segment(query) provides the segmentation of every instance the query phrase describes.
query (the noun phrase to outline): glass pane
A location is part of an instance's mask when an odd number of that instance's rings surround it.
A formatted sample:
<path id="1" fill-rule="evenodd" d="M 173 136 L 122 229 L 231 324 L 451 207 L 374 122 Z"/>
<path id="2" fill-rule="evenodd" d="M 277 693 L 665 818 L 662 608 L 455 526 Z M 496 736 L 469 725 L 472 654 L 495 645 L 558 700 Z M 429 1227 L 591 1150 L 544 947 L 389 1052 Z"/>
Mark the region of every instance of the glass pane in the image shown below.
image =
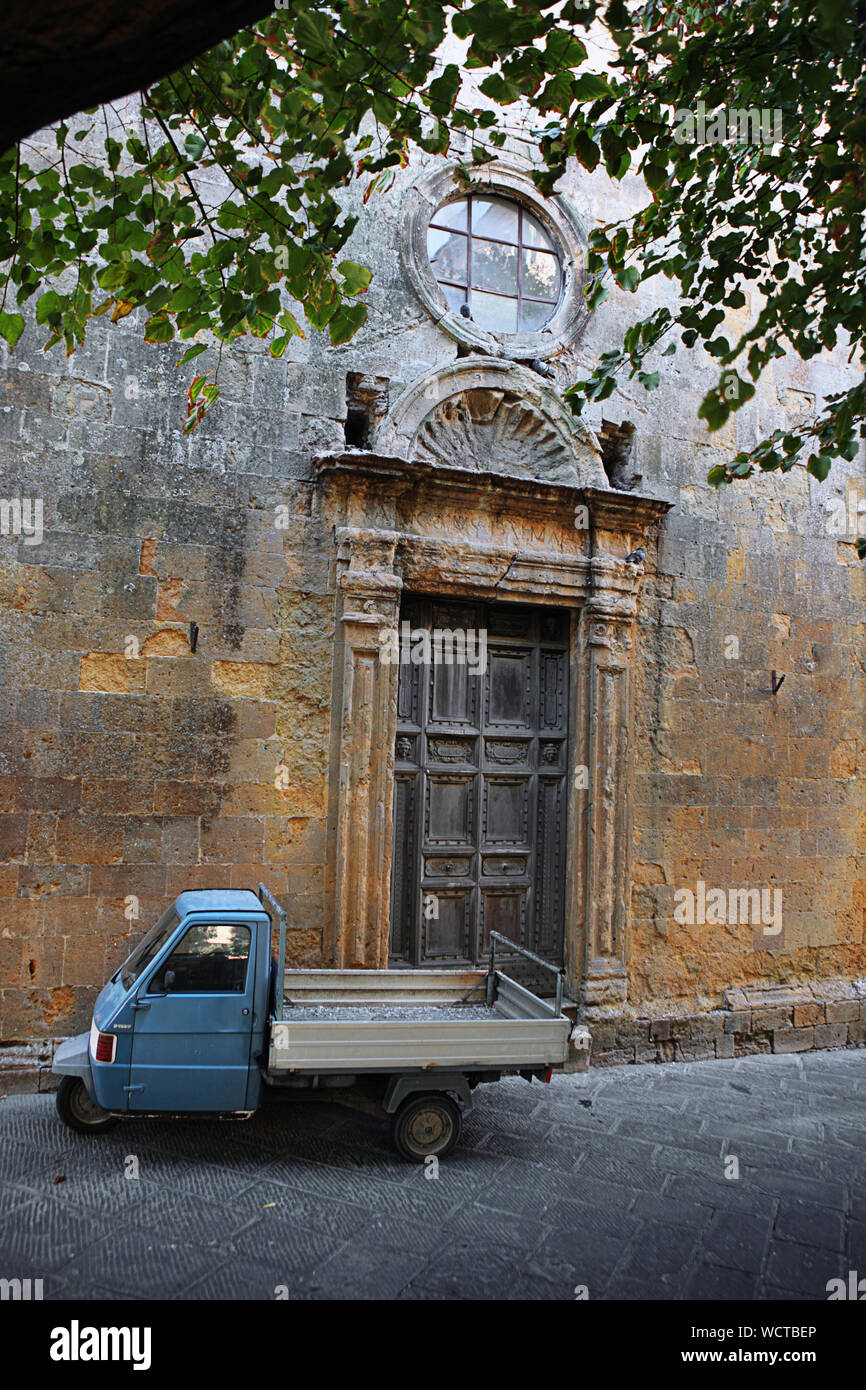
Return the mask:
<path id="1" fill-rule="evenodd" d="M 439 280 L 443 280 L 465 284 L 466 280 L 467 248 L 468 242 L 466 237 L 457 234 L 429 229 L 427 234 L 428 242 L 428 252 L 435 277 Z"/>
<path id="2" fill-rule="evenodd" d="M 483 199 L 475 197 L 472 201 L 472 236 L 490 237 L 517 245 L 518 238 L 518 210 L 516 205 L 500 198 L 489 198 Z"/>
<path id="3" fill-rule="evenodd" d="M 464 288 L 450 286 L 442 284 L 440 287 L 444 295 L 449 308 L 453 311 L 459 313 L 461 305 L 466 304 L 466 292 Z"/>
<path id="4" fill-rule="evenodd" d="M 554 242 L 534 216 L 524 210 L 522 239 L 525 246 L 541 248 L 555 251 Z"/>
<path id="5" fill-rule="evenodd" d="M 129 988 L 141 975 L 150 964 L 180 922 L 180 918 L 172 905 L 162 915 L 156 924 L 128 957 L 121 970 L 121 982 L 125 988 Z"/>
<path id="6" fill-rule="evenodd" d="M 149 987 L 149 992 L 163 992 L 165 972 L 172 970 L 176 977 L 170 988 L 170 993 L 243 993 L 251 940 L 250 927 L 237 924 L 197 923 L 190 928 L 165 964 L 165 969 L 159 968 Z"/>
<path id="7" fill-rule="evenodd" d="M 544 299 L 554 302 L 558 299 L 560 286 L 560 267 L 555 254 L 537 250 L 523 250 L 522 295 L 534 298 Z"/>
<path id="8" fill-rule="evenodd" d="M 467 200 L 463 199 L 444 205 L 435 212 L 431 220 L 432 225 L 466 231 L 467 227 Z"/>
<path id="9" fill-rule="evenodd" d="M 531 301 L 523 300 L 521 305 L 520 332 L 536 332 L 551 318 L 554 311 L 554 305 L 537 301 Z"/>
<path id="10" fill-rule="evenodd" d="M 517 292 L 517 252 L 515 248 L 477 239 L 473 234 L 472 241 L 472 286 L 501 293 L 516 296 Z"/>
<path id="11" fill-rule="evenodd" d="M 472 289 L 470 300 L 473 320 L 481 327 L 492 332 L 512 333 L 517 331 L 517 300 L 484 293 Z"/>

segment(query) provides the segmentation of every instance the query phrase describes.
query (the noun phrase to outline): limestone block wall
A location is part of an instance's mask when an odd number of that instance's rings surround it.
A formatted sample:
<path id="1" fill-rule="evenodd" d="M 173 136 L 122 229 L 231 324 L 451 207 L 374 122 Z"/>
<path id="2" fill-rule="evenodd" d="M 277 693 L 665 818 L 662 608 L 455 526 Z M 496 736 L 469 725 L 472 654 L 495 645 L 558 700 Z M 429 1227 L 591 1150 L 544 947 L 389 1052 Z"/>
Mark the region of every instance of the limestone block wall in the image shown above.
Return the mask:
<path id="1" fill-rule="evenodd" d="M 45 533 L 40 545 L 0 535 L 0 1040 L 8 1043 L 61 1036 L 87 1026 L 93 996 L 136 938 L 183 887 L 269 885 L 288 904 L 292 964 L 327 963 L 334 948 L 326 887 L 335 599 L 334 545 L 320 515 L 311 459 L 345 446 L 347 376 L 373 375 L 385 400 L 457 357 L 457 343 L 433 323 L 408 284 L 400 257 L 403 199 L 424 163 L 415 163 L 365 209 L 346 253 L 373 267 L 368 323 L 352 343 L 333 349 L 312 329 L 278 362 L 254 341 L 224 351 L 219 378 L 223 401 L 189 439 L 181 435 L 190 369 L 174 370 L 177 348 L 144 346 L 138 317 L 94 324 L 75 356 L 41 352 L 42 333 L 30 324 L 12 359 L 3 358 L 0 412 L 0 497 L 44 499 Z M 827 524 L 829 499 L 866 496 L 863 455 L 819 486 L 800 471 L 715 493 L 703 482 L 710 466 L 837 390 L 848 369 L 841 351 L 806 364 L 777 360 L 750 405 L 719 436 L 709 436 L 695 413 L 714 366 L 696 353 L 660 360 L 661 388 L 650 396 L 628 382 L 589 421 L 636 425 L 632 468 L 642 490 L 674 504 L 649 552 L 639 611 L 633 694 L 633 874 L 630 897 L 630 1006 L 650 1017 L 718 1008 L 730 987 L 789 985 L 866 975 L 864 837 L 864 571 L 855 556 L 856 531 L 840 536 Z M 706 888 L 782 888 L 783 931 L 770 937 L 752 924 L 676 922 L 676 893 Z M 564 388 L 668 289 L 655 282 L 641 297 L 613 294 L 578 339 L 551 361 Z M 562 185 L 588 225 L 619 215 L 642 194 L 636 180 L 619 187 L 576 169 Z M 776 696 L 769 693 L 772 668 L 786 677 Z M 526 160 L 522 141 L 504 156 Z"/>

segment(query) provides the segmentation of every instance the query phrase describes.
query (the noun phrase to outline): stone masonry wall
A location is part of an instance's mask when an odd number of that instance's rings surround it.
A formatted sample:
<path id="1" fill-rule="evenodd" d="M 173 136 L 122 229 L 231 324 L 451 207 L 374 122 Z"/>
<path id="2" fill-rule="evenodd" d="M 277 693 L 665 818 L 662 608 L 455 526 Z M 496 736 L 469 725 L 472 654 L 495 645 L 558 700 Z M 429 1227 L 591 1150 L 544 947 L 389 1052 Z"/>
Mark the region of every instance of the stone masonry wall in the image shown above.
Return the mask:
<path id="1" fill-rule="evenodd" d="M 369 322 L 352 343 L 334 350 L 313 330 L 280 362 L 252 340 L 222 353 L 222 402 L 190 439 L 181 434 L 190 369 L 174 370 L 177 348 L 144 346 L 138 316 L 90 328 L 86 345 L 71 357 L 41 352 L 42 334 L 30 324 L 0 384 L 0 496 L 44 498 L 46 530 L 41 546 L 0 535 L 0 1040 L 10 1044 L 63 1036 L 87 1026 L 94 994 L 136 939 L 183 887 L 269 885 L 289 906 L 291 963 L 328 962 L 332 929 L 326 896 L 328 770 L 334 613 L 333 545 L 318 519 L 312 456 L 345 446 L 346 376 L 371 373 L 388 396 L 457 357 L 456 343 L 432 323 L 405 281 L 399 257 L 402 197 L 420 162 L 365 208 L 347 253 L 373 267 Z M 822 981 L 866 975 L 864 837 L 864 569 L 855 558 L 855 532 L 840 537 L 829 529 L 825 503 L 835 496 L 866 497 L 863 456 L 818 485 L 800 470 L 715 493 L 703 482 L 710 466 L 837 390 L 848 369 L 842 349 L 809 363 L 776 361 L 751 404 L 718 436 L 709 436 L 695 411 L 715 369 L 699 352 L 660 360 L 661 388 L 650 396 L 628 382 L 589 422 L 634 423 L 640 489 L 675 503 L 648 558 L 641 602 L 634 697 L 635 753 L 631 793 L 634 847 L 629 1016 L 597 1025 L 596 1052 L 654 1053 L 678 1045 L 677 1023 L 666 1036 L 656 1020 L 707 1017 L 713 1048 L 774 1044 L 780 1034 L 860 1040 L 863 1007 L 855 990 L 838 1018 L 816 994 L 767 1026 L 727 1027 L 743 1010 L 721 1013 L 726 989 L 777 986 L 817 990 Z M 674 921 L 675 893 L 702 881 L 709 887 L 783 889 L 783 930 L 771 937 L 753 924 L 687 925 Z M 639 298 L 615 293 L 553 365 L 562 388 L 612 345 L 624 325 L 668 293 L 655 280 Z M 563 185 L 588 225 L 620 215 L 646 195 L 635 179 L 620 187 L 576 169 Z M 772 668 L 786 677 L 776 696 L 769 692 Z M 519 141 L 504 156 L 526 160 L 527 144 Z M 197 651 L 190 652 L 189 623 L 199 626 Z"/>

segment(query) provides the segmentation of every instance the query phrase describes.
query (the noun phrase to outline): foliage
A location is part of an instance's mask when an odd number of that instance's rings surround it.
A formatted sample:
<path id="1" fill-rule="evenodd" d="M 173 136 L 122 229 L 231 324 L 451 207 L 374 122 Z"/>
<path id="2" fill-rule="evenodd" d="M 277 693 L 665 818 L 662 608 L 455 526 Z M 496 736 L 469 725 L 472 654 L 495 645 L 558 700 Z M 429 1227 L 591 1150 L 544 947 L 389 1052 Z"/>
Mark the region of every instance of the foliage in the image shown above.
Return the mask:
<path id="1" fill-rule="evenodd" d="M 445 155 L 455 129 L 469 132 L 472 165 L 494 158 L 506 140 L 503 109 L 522 102 L 544 122 L 536 183 L 550 193 L 571 157 L 618 180 L 639 171 L 650 197 L 634 217 L 592 233 L 586 291 L 590 309 L 603 303 L 610 278 L 629 293 L 660 273 L 677 284 L 679 307 L 656 309 L 627 328 L 620 348 L 603 354 L 593 373 L 565 393 L 574 411 L 610 395 L 625 371 L 650 391 L 660 382 L 651 357 L 701 345 L 719 364 L 718 380 L 698 411 L 713 432 L 755 394 L 755 384 L 774 358 L 792 351 L 807 359 L 841 342 L 860 366 L 866 363 L 863 236 L 866 193 L 866 27 L 863 0 L 743 0 L 542 2 L 405 0 L 297 0 L 138 94 L 125 130 L 115 110 L 100 109 L 55 128 L 56 156 L 32 159 L 27 141 L 0 156 L 0 334 L 13 348 L 25 325 L 20 306 L 36 294 L 36 320 L 70 354 L 84 340 L 90 318 L 108 313 L 114 323 L 143 305 L 146 341 L 190 343 L 179 362 L 247 333 L 267 339 L 275 357 L 309 324 L 346 343 L 365 320 L 370 271 L 340 255 L 357 220 L 341 206 L 340 191 L 361 178 L 367 200 L 388 186 L 414 148 Z M 714 485 L 803 462 L 821 480 L 837 456 L 852 459 L 866 430 L 866 381 L 836 393 L 818 417 L 774 432 L 708 475 Z M 781 112 L 782 139 L 766 144 L 745 121 L 719 139 L 690 139 L 687 112 L 724 110 Z M 188 429 L 193 429 L 219 392 L 200 376 L 190 386 Z M 603 20 L 611 61 L 592 66 L 584 40 L 595 21 Z M 463 64 L 436 58 L 446 35 L 465 44 Z M 471 73 L 486 100 L 461 103 Z"/>

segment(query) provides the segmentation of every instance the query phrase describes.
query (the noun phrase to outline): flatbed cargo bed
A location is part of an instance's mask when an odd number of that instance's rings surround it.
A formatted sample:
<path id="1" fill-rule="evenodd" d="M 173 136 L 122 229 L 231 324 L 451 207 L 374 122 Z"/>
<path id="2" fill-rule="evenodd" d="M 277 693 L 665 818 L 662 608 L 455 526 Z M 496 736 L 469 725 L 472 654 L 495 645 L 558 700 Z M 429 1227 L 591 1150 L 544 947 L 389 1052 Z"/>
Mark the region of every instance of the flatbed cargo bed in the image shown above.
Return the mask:
<path id="1" fill-rule="evenodd" d="M 434 1068 L 485 1071 L 562 1067 L 568 1059 L 572 1022 L 557 1009 L 498 971 L 369 970 L 285 971 L 285 996 L 280 1018 L 272 1021 L 268 1069 L 273 1074 L 387 1072 L 414 1071 Z"/>

